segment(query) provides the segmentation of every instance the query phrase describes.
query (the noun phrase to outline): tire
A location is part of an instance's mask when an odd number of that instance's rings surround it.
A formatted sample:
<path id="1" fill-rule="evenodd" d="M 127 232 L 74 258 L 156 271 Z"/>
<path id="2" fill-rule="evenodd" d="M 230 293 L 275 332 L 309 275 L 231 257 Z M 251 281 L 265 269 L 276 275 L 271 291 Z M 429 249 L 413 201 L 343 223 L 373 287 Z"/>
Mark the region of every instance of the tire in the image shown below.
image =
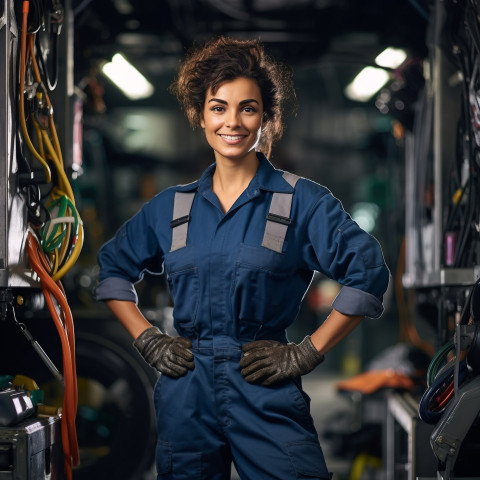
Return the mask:
<path id="1" fill-rule="evenodd" d="M 77 376 L 79 380 L 79 399 L 77 415 L 77 434 L 80 451 L 80 465 L 74 472 L 74 480 L 92 480 L 110 478 L 121 480 L 140 480 L 153 466 L 156 439 L 155 416 L 153 404 L 153 388 L 156 376 L 151 369 L 131 347 L 131 338 L 126 339 L 128 343 L 121 342 L 118 337 L 113 340 L 97 334 L 81 331 L 76 336 Z"/>

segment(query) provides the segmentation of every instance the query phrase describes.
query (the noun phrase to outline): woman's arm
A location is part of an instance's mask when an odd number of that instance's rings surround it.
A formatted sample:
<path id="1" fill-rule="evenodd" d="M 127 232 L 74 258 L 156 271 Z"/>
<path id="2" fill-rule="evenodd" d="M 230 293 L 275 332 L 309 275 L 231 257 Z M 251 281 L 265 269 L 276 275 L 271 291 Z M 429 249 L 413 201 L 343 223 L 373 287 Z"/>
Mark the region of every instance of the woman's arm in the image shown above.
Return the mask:
<path id="1" fill-rule="evenodd" d="M 143 315 L 135 303 L 132 301 L 116 300 L 112 299 L 110 300 L 106 300 L 105 303 L 115 316 L 135 340 L 139 335 L 148 328 L 152 326 Z"/>
<path id="2" fill-rule="evenodd" d="M 364 317 L 363 316 L 345 315 L 334 309 L 322 324 L 310 337 L 312 343 L 320 354 L 324 355 L 342 340 L 346 337 L 360 324 Z"/>

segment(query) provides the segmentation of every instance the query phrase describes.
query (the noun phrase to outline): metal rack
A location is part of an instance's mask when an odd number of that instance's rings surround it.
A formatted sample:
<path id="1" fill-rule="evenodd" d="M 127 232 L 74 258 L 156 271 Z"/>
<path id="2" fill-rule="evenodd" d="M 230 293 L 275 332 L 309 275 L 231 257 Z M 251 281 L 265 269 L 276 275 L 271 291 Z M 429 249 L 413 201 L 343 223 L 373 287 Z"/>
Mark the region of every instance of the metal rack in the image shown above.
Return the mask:
<path id="1" fill-rule="evenodd" d="M 480 276 L 480 268 L 477 264 L 467 268 L 456 268 L 449 266 L 445 259 L 444 244 L 445 235 L 446 183 L 449 173 L 449 169 L 456 154 L 455 150 L 457 139 L 456 122 L 460 115 L 461 98 L 462 92 L 458 68 L 447 55 L 442 44 L 442 28 L 446 21 L 447 14 L 444 2 L 436 0 L 434 11 L 434 46 L 431 47 L 426 69 L 425 110 L 420 118 L 424 124 L 422 132 L 426 138 L 415 138 L 415 135 L 408 134 L 406 140 L 406 240 L 407 244 L 406 257 L 406 270 L 402 280 L 405 288 L 424 288 L 457 285 L 472 285 Z M 427 196 L 431 196 L 431 213 L 428 219 L 420 218 L 419 211 L 420 204 Z M 419 184 L 419 177 L 426 176 L 427 169 L 433 177 L 433 184 L 430 192 L 424 191 L 429 187 Z M 430 142 L 429 146 L 418 147 L 419 142 Z"/>
<path id="2" fill-rule="evenodd" d="M 24 199 L 18 189 L 16 173 L 18 169 L 17 158 L 16 110 L 17 78 L 16 65 L 17 65 L 19 33 L 15 17 L 13 0 L 2 0 L 0 23 L 0 76 L 0 243 L 0 288 L 37 286 L 37 282 L 28 266 L 24 247 L 27 230 L 27 220 Z"/>
<path id="3" fill-rule="evenodd" d="M 436 460 L 432 451 L 428 450 L 429 440 L 433 426 L 424 423 L 419 419 L 417 411 L 417 403 L 408 393 L 402 394 L 391 392 L 387 397 L 386 444 L 386 479 L 399 480 L 416 480 L 419 475 L 432 475 L 436 470 Z"/>

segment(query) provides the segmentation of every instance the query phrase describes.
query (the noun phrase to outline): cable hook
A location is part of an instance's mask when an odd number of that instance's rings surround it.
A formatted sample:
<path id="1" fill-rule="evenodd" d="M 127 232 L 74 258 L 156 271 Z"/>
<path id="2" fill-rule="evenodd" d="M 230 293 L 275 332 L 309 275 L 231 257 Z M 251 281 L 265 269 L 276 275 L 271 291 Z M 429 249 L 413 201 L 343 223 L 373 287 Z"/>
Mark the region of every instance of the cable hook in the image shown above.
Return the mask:
<path id="1" fill-rule="evenodd" d="M 10 302 L 10 306 L 14 323 L 19 327 L 22 333 L 26 338 L 40 357 L 46 366 L 57 380 L 64 386 L 64 378 L 55 365 L 41 346 L 35 339 L 28 329 L 24 323 L 18 321 L 16 317 L 15 310 L 12 304 Z"/>

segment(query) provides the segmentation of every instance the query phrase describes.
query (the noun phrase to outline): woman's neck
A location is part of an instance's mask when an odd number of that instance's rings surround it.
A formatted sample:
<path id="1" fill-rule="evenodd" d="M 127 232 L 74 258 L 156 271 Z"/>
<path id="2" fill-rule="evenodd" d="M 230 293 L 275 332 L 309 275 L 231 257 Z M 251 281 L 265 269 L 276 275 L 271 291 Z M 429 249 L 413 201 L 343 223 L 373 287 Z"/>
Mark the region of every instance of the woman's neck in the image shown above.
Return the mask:
<path id="1" fill-rule="evenodd" d="M 243 192 L 249 184 L 258 169 L 259 161 L 256 155 L 247 158 L 240 162 L 217 159 L 215 172 L 213 173 L 212 187 L 213 192 L 217 195 L 225 213 L 229 210 L 236 200 Z"/>

